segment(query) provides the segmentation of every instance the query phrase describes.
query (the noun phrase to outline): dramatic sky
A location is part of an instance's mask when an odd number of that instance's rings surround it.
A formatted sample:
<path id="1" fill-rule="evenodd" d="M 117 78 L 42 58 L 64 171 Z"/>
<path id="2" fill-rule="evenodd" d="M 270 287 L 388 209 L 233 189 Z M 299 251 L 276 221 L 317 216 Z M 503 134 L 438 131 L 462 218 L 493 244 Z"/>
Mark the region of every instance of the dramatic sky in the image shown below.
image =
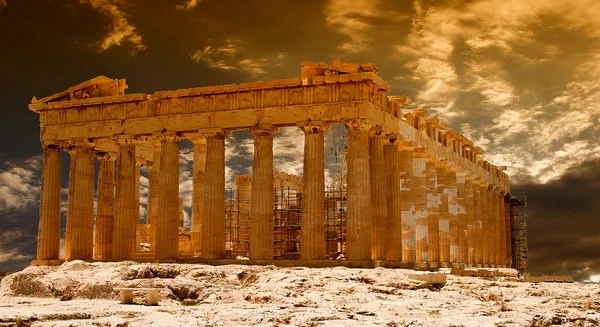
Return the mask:
<path id="1" fill-rule="evenodd" d="M 528 197 L 529 242 L 531 271 L 536 274 L 571 274 L 582 280 L 600 274 L 600 140 L 600 4 L 595 0 L 513 0 L 457 1 L 321 0 L 288 1 L 276 0 L 0 0 L 0 270 L 22 269 L 35 254 L 41 159 L 38 116 L 26 108 L 32 96 L 44 97 L 99 75 L 127 79 L 130 93 L 283 78 L 299 77 L 301 60 L 331 62 L 332 58 L 378 65 L 381 76 L 392 84 L 390 95 L 409 95 L 415 106 L 444 119 L 450 127 L 459 130 L 487 151 L 486 160 L 509 167 L 513 190 L 525 189 Z M 288 128 L 275 135 L 276 168 L 301 175 L 303 140 L 300 130 Z M 253 144 L 249 132 L 237 132 L 227 140 L 228 182 L 234 174 L 250 172 Z M 188 214 L 190 203 L 190 143 L 181 142 L 181 188 Z M 339 127 L 327 133 L 330 148 L 345 130 Z M 67 187 L 68 155 L 63 156 L 63 187 Z M 148 186 L 145 171 L 141 185 Z M 335 169 L 331 156 L 327 167 Z"/>

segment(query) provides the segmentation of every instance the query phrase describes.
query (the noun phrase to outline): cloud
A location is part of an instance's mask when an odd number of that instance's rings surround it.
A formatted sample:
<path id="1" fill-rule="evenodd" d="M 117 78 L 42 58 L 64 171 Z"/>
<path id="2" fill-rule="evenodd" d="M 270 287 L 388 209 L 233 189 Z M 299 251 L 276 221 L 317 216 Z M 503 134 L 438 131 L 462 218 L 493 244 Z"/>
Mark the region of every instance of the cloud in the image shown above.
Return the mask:
<path id="1" fill-rule="evenodd" d="M 377 8 L 379 1 L 365 0 L 330 0 L 326 10 L 326 22 L 338 32 L 347 38 L 339 47 L 339 49 L 352 53 L 360 52 L 365 50 L 369 44 L 369 37 L 367 32 L 372 28 L 367 19 L 378 16 L 379 12 Z"/>
<path id="2" fill-rule="evenodd" d="M 178 10 L 182 10 L 186 11 L 194 9 L 202 0 L 185 0 L 187 1 L 183 4 L 180 4 L 176 6 L 177 11 Z"/>
<path id="3" fill-rule="evenodd" d="M 543 184 L 522 184 L 526 192 L 528 205 L 527 210 L 529 257 L 531 272 L 536 275 L 547 274 L 565 274 L 574 275 L 575 279 L 582 280 L 589 279 L 590 275 L 600 274 L 600 260 L 597 254 L 597 250 L 600 245 L 600 238 L 598 234 L 599 224 L 597 214 L 600 210 L 600 205 L 596 198 L 600 191 L 600 159 L 595 159 L 570 167 L 561 177 Z"/>
<path id="4" fill-rule="evenodd" d="M 143 42 L 141 35 L 136 31 L 136 27 L 129 22 L 126 14 L 121 8 L 128 2 L 125 0 L 78 0 L 84 4 L 88 4 L 96 10 L 109 17 L 111 21 L 111 25 L 108 29 L 108 32 L 99 44 L 99 51 L 105 51 L 115 47 L 120 46 L 125 43 L 130 44 L 132 54 L 146 49 L 146 46 Z"/>
<path id="5" fill-rule="evenodd" d="M 268 78 L 268 68 L 273 67 L 281 66 L 283 62 L 287 59 L 285 52 L 278 52 L 277 54 L 264 57 L 249 55 L 250 51 L 244 47 L 243 42 L 238 39 L 227 39 L 219 46 L 212 45 L 213 41 L 209 40 L 211 44 L 207 45 L 201 49 L 194 51 L 189 57 L 197 63 L 203 62 L 211 69 L 215 69 L 225 71 L 237 71 L 248 75 L 255 78 L 259 77 Z"/>
<path id="6" fill-rule="evenodd" d="M 0 14 L 3 10 L 7 5 L 7 4 L 6 0 L 0 0 Z"/>
<path id="7" fill-rule="evenodd" d="M 31 260 L 34 256 L 24 248 L 34 243 L 35 239 L 31 237 L 31 235 L 19 229 L 13 229 L 0 232 L 0 263 L 15 262 L 27 260 Z"/>
<path id="8" fill-rule="evenodd" d="M 7 212 L 23 211 L 27 210 L 36 205 L 39 198 L 41 169 L 43 156 L 34 156 L 23 161 L 14 163 L 8 162 L 4 162 L 4 168 L 0 168 L 0 214 Z"/>

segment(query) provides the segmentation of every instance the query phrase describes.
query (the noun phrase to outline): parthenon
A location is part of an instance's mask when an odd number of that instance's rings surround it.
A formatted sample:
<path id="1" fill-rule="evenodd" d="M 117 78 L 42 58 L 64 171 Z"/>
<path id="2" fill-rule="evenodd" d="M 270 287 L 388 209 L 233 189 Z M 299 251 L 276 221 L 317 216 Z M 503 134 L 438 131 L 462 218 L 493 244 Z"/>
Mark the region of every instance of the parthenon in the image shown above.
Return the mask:
<path id="1" fill-rule="evenodd" d="M 380 77 L 374 64 L 357 64 L 334 60 L 332 64 L 303 62 L 300 78 L 161 91 L 150 94 L 125 94 L 126 80 L 100 76 L 43 99 L 33 99 L 28 108 L 40 115 L 40 136 L 44 153 L 37 255 L 32 265 L 57 265 L 66 260 L 105 261 L 136 260 L 140 261 L 230 263 L 226 235 L 225 138 L 236 130 L 250 130 L 254 137 L 254 152 L 248 210 L 248 262 L 259 264 L 286 264 L 275 252 L 274 193 L 273 137 L 281 127 L 298 127 L 305 133 L 303 175 L 289 183 L 299 195 L 298 257 L 293 263 L 300 265 L 326 264 L 369 267 L 377 266 L 426 268 L 449 267 L 496 267 L 509 265 L 512 256 L 511 241 L 510 192 L 506 167 L 498 167 L 482 159 L 484 151 L 467 138 L 423 110 L 406 108 L 412 103 L 406 96 L 388 96 L 389 84 Z M 347 164 L 347 183 L 344 190 L 344 236 L 340 241 L 343 257 L 331 258 L 325 221 L 329 204 L 326 194 L 324 132 L 334 124 L 344 124 L 348 129 Z M 180 250 L 179 141 L 185 138 L 193 141 L 194 147 L 192 211 L 189 251 Z M 142 164 L 150 173 L 147 221 L 149 252 L 139 252 L 139 177 Z M 70 154 L 70 162 L 64 258 L 60 258 L 62 150 Z M 95 173 L 94 158 L 99 161 L 99 169 Z"/>

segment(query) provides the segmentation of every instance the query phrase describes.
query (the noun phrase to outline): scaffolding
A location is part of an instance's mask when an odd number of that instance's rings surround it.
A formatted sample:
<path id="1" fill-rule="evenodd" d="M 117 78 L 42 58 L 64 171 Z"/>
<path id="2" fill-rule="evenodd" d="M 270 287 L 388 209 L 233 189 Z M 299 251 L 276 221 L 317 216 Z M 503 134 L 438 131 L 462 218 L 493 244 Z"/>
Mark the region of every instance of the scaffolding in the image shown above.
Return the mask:
<path id="1" fill-rule="evenodd" d="M 327 186 L 325 190 L 325 215 L 326 247 L 327 257 L 330 259 L 340 259 L 344 257 L 346 249 L 345 243 L 346 239 L 347 198 L 346 188 L 331 186 Z"/>
<path id="2" fill-rule="evenodd" d="M 274 258 L 279 259 L 300 259 L 300 228 L 302 195 L 300 191 L 287 187 L 275 187 L 274 192 Z"/>
<path id="3" fill-rule="evenodd" d="M 226 257 L 232 259 L 239 259 L 249 257 L 250 232 L 250 215 L 251 189 L 226 189 L 225 209 Z"/>
<path id="4" fill-rule="evenodd" d="M 512 267 L 518 271 L 520 275 L 528 275 L 528 257 L 527 234 L 527 219 L 526 215 L 527 199 L 525 189 L 519 189 L 509 200 L 510 207 L 511 227 L 512 262 Z"/>

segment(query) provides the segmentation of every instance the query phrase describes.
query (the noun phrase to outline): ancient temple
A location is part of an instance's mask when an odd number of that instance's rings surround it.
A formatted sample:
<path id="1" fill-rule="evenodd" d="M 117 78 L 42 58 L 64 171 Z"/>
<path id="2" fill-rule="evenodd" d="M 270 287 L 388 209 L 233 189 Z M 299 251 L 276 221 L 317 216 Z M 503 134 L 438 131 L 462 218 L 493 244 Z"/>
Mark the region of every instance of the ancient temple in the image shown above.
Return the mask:
<path id="1" fill-rule="evenodd" d="M 376 65 L 335 61 L 331 64 L 302 62 L 301 78 L 162 91 L 151 94 L 125 94 L 126 81 L 101 76 L 40 100 L 34 98 L 28 108 L 40 115 L 40 134 L 44 155 L 37 257 L 33 265 L 57 265 L 63 260 L 111 261 L 128 260 L 171 262 L 205 262 L 217 264 L 236 260 L 229 253 L 242 246 L 249 263 L 270 264 L 285 261 L 284 248 L 297 253 L 293 263 L 304 265 L 388 266 L 395 267 L 504 266 L 511 262 L 511 227 L 508 177 L 504 167 L 497 167 L 482 159 L 482 149 L 423 110 L 407 109 L 411 102 L 406 96 L 388 96 L 389 84 L 379 77 Z M 225 138 L 234 130 L 250 130 L 254 136 L 254 157 L 251 177 L 242 177 L 236 187 L 251 190 L 244 195 L 245 245 L 227 236 L 236 225 L 228 225 L 225 190 Z M 333 124 L 343 124 L 348 128 L 347 175 L 343 193 L 343 217 L 338 219 L 344 236 L 334 238 L 325 220 L 336 198 L 326 195 L 324 171 L 324 133 Z M 273 136 L 280 128 L 292 126 L 302 129 L 305 136 L 303 177 L 286 177 L 273 169 Z M 191 228 L 182 244 L 179 186 L 179 142 L 186 137 L 194 143 L 192 214 Z M 69 191 L 66 229 L 65 258 L 59 258 L 60 232 L 61 151 L 70 153 Z M 151 172 L 146 226 L 139 226 L 139 177 L 141 164 Z M 277 187 L 294 188 L 297 204 L 287 204 L 289 222 L 278 225 Z M 298 241 L 277 246 L 277 235 L 286 232 Z M 141 230 L 147 235 L 148 251 L 139 251 Z M 97 205 L 94 211 L 95 177 L 97 181 Z M 95 174 L 94 161 L 99 160 L 99 170 Z M 329 255 L 330 249 L 337 251 L 335 258 Z"/>

